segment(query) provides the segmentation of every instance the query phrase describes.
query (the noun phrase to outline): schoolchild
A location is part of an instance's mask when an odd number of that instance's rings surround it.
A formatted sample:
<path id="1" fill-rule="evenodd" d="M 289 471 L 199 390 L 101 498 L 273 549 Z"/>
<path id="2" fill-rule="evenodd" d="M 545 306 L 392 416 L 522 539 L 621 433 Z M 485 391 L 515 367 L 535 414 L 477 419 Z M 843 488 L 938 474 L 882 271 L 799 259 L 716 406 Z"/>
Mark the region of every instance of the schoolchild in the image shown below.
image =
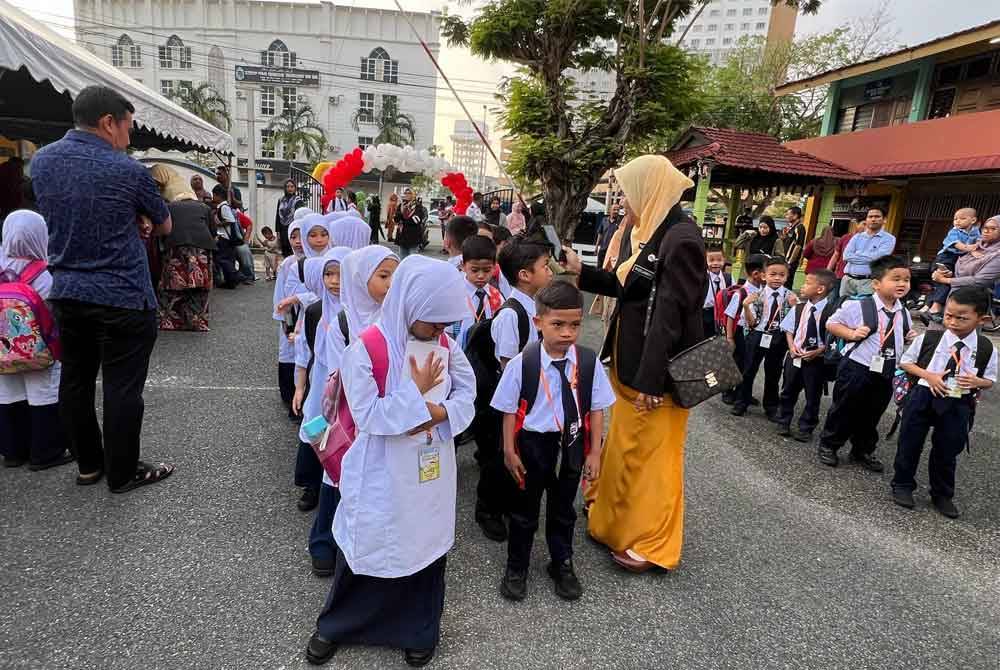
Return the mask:
<path id="1" fill-rule="evenodd" d="M 472 326 L 486 319 L 492 319 L 504 300 L 499 290 L 489 283 L 496 261 L 496 247 L 491 239 L 477 235 L 469 238 L 462 244 L 462 269 L 466 280 L 464 285 L 467 293 L 467 302 L 471 313 L 469 317 L 453 325 L 451 335 L 464 349 L 468 332 Z"/>
<path id="2" fill-rule="evenodd" d="M 334 534 L 338 548 L 334 578 L 329 594 L 305 653 L 312 664 L 327 663 L 341 644 L 377 645 L 402 649 L 405 662 L 419 668 L 432 660 L 439 640 L 445 597 L 446 558 L 455 538 L 457 467 L 453 436 L 467 427 L 474 413 L 475 379 L 461 348 L 444 333 L 448 325 L 466 317 L 464 278 L 448 263 L 413 254 L 399 264 L 372 335 L 363 335 L 346 349 L 342 364 L 344 390 L 359 433 L 342 461 L 341 501 L 335 516 Z M 384 388 L 380 391 L 368 345 L 375 338 L 384 345 L 389 364 Z"/>
<path id="3" fill-rule="evenodd" d="M 476 235 L 478 231 L 478 225 L 475 220 L 467 216 L 459 215 L 449 220 L 446 226 L 443 244 L 444 251 L 449 255 L 448 262 L 461 270 L 462 260 L 461 250 L 465 240 Z"/>
<path id="4" fill-rule="evenodd" d="M 703 319 L 706 339 L 717 334 L 715 307 L 717 297 L 733 285 L 732 277 L 724 272 L 726 257 L 724 251 L 718 248 L 706 248 L 706 259 L 708 270 L 709 287 L 703 307 Z"/>
<path id="5" fill-rule="evenodd" d="M 511 504 L 507 567 L 501 583 L 501 594 L 512 601 L 525 599 L 532 544 L 538 527 L 542 495 L 546 497 L 545 534 L 551 559 L 546 571 L 554 582 L 556 595 L 571 601 L 582 596 L 582 587 L 573 567 L 573 534 L 576 518 L 574 503 L 581 479 L 594 480 L 599 476 L 603 434 L 604 411 L 616 400 L 609 380 L 594 351 L 577 345 L 583 317 L 582 293 L 569 282 L 555 281 L 537 292 L 534 325 L 541 333 L 541 341 L 533 342 L 507 364 L 491 403 L 503 415 L 503 451 L 506 468 L 519 487 Z"/>
<path id="6" fill-rule="evenodd" d="M 784 363 L 782 391 L 780 395 L 778 417 L 779 435 L 792 437 L 799 442 L 809 442 L 819 421 L 820 404 L 825 384 L 825 365 L 823 356 L 826 339 L 826 322 L 835 309 L 828 298 L 837 283 L 835 274 L 830 270 L 820 269 L 808 273 L 800 290 L 802 300 L 786 315 L 781 324 L 787 342 L 788 354 Z M 805 406 L 799 418 L 798 430 L 793 430 L 791 426 L 796 404 L 803 390 L 805 394 Z"/>
<path id="7" fill-rule="evenodd" d="M 728 305 L 725 311 L 725 334 L 733 350 L 733 358 L 742 371 L 746 352 L 745 342 L 746 338 L 746 322 L 743 309 L 743 301 L 750 295 L 760 290 L 764 281 L 764 266 L 767 260 L 766 256 L 758 254 L 747 256 L 744 266 L 746 280 L 740 285 L 730 286 L 725 295 L 728 296 Z M 740 386 L 722 394 L 722 401 L 732 406 L 740 395 Z"/>
<path id="8" fill-rule="evenodd" d="M 509 282 L 503 274 L 500 269 L 499 263 L 496 263 L 490 280 L 490 284 L 498 289 L 504 298 L 509 298 L 512 288 Z M 494 233 L 494 240 L 498 255 L 503 248 L 511 241 L 512 235 L 509 229 L 503 227 L 499 227 L 493 231 Z"/>
<path id="9" fill-rule="evenodd" d="M 48 232 L 45 220 L 38 213 L 27 210 L 16 210 L 7 216 L 2 225 L 2 249 L 0 253 L 0 283 L 12 283 L 17 298 L 7 297 L 6 312 L 0 308 L 0 453 L 5 467 L 18 467 L 26 463 L 31 470 L 38 471 L 74 461 L 66 447 L 69 443 L 60 422 L 58 399 L 61 365 L 57 359 L 59 344 L 53 317 L 45 302 L 52 287 L 52 278 L 47 269 L 48 249 Z M 31 313 L 39 326 L 38 334 L 27 319 Z M 23 291 L 18 284 L 28 285 Z"/>
<path id="10" fill-rule="evenodd" d="M 897 256 L 885 256 L 871 262 L 872 295 L 846 301 L 827 321 L 827 329 L 830 334 L 847 342 L 832 393 L 832 404 L 827 414 L 818 449 L 819 462 L 832 467 L 838 466 L 838 451 L 849 439 L 851 443 L 850 459 L 870 472 L 883 472 L 884 466 L 874 452 L 878 443 L 878 424 L 892 397 L 892 379 L 906 343 L 917 336 L 912 330 L 910 318 L 900 299 L 908 293 L 910 285 L 910 271 L 905 261 Z"/>
<path id="11" fill-rule="evenodd" d="M 978 393 L 993 387 L 997 379 L 997 353 L 991 341 L 977 330 L 989 312 L 991 297 L 988 291 L 975 287 L 963 287 L 951 292 L 945 305 L 943 320 L 945 330 L 927 331 L 915 339 L 901 358 L 901 369 L 910 375 L 913 383 L 903 405 L 901 426 L 892 482 L 893 501 L 906 509 L 915 507 L 913 493 L 917 486 L 915 478 L 927 435 L 931 434 L 931 448 L 928 461 L 929 488 L 932 504 L 941 514 L 949 518 L 958 518 L 961 513 L 953 501 L 958 456 L 968 447 Z"/>
<path id="12" fill-rule="evenodd" d="M 325 350 L 327 375 L 341 369 L 343 353 L 348 345 L 354 342 L 363 330 L 376 321 L 380 313 L 381 305 L 390 287 L 392 275 L 399 263 L 398 257 L 388 248 L 376 245 L 370 245 L 346 255 L 341 265 L 340 313 L 325 332 Z M 309 538 L 309 549 L 313 573 L 320 577 L 331 577 L 335 566 L 336 548 L 332 530 L 334 517 L 340 499 L 339 482 L 333 482 L 324 470 L 320 487 L 319 504 Z M 301 439 L 306 442 L 308 437 L 302 434 Z"/>
<path id="13" fill-rule="evenodd" d="M 783 361 L 787 350 L 786 340 L 781 332 L 780 323 L 797 300 L 794 294 L 784 286 L 789 270 L 786 262 L 781 257 L 771 257 L 766 261 L 764 274 L 765 286 L 759 291 L 748 295 L 743 301 L 743 313 L 748 330 L 746 335 L 744 361 L 742 367 L 743 375 L 739 394 L 730 413 L 735 416 L 743 416 L 751 402 L 754 381 L 760 368 L 764 368 L 764 390 L 762 405 L 769 420 L 777 421 L 779 387 Z"/>

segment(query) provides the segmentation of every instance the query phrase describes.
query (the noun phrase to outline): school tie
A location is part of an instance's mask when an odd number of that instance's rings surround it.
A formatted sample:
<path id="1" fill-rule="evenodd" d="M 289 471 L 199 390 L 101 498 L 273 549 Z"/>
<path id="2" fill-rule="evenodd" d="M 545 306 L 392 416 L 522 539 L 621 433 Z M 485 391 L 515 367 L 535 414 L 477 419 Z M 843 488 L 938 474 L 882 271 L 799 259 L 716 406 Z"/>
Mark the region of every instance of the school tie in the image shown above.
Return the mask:
<path id="1" fill-rule="evenodd" d="M 779 298 L 780 292 L 776 290 L 772 294 L 771 306 L 768 318 L 765 326 L 765 330 L 771 330 L 776 319 L 779 308 Z"/>
<path id="2" fill-rule="evenodd" d="M 805 346 L 810 349 L 814 349 L 818 347 L 818 329 L 815 317 L 816 308 L 812 304 L 809 308 L 808 320 L 805 337 Z"/>
<path id="3" fill-rule="evenodd" d="M 475 313 L 475 320 L 478 321 L 484 316 L 484 303 L 486 292 L 484 289 L 477 289 L 475 294 L 478 300 Z"/>
<path id="4" fill-rule="evenodd" d="M 567 359 L 551 361 L 559 373 L 561 381 L 561 395 L 563 410 L 563 429 L 562 442 L 564 447 L 571 446 L 579 434 L 579 416 L 575 401 L 573 390 L 566 374 Z"/>
<path id="5" fill-rule="evenodd" d="M 720 283 L 720 279 L 716 277 L 716 278 L 713 279 L 714 288 L 713 293 L 713 297 L 717 295 L 720 291 L 721 290 Z"/>
<path id="6" fill-rule="evenodd" d="M 880 355 L 886 359 L 896 359 L 895 344 L 895 333 L 894 312 L 887 308 L 882 308 L 886 318 L 886 327 L 889 331 L 884 335 L 885 340 L 881 347 Z"/>

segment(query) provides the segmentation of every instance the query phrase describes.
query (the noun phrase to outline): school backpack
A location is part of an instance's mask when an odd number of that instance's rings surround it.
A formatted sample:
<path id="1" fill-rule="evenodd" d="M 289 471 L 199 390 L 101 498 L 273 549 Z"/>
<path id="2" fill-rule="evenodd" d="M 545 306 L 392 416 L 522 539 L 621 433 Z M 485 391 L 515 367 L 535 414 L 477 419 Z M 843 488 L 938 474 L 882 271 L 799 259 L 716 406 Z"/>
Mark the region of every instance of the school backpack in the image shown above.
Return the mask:
<path id="1" fill-rule="evenodd" d="M 590 417 L 593 383 L 597 359 L 596 352 L 588 348 L 574 345 L 577 363 L 577 370 L 574 376 L 574 380 L 577 391 L 582 428 L 583 449 L 582 453 L 584 457 L 590 452 Z M 531 412 L 538 390 L 541 372 L 541 342 L 536 341 L 524 347 L 521 354 L 521 386 L 516 414 L 514 433 L 515 438 L 522 428 L 526 417 Z M 578 463 L 572 462 L 568 464 L 577 472 L 582 468 L 582 461 Z M 519 486 L 523 486 L 523 482 L 518 482 Z"/>
<path id="2" fill-rule="evenodd" d="M 735 284 L 716 293 L 714 305 L 714 317 L 717 329 L 724 334 L 726 331 L 726 319 L 728 318 L 725 312 L 731 302 L 734 295 L 739 295 L 740 303 L 742 310 L 742 302 L 745 300 L 748 293 L 744 285 L 740 284 Z M 739 313 L 738 311 L 736 320 L 738 321 Z"/>
<path id="3" fill-rule="evenodd" d="M 514 298 L 508 298 L 494 313 L 493 318 L 480 320 L 468 331 L 464 351 L 475 374 L 477 391 L 475 404 L 477 411 L 488 411 L 493 394 L 500 380 L 501 368 L 496 356 L 491 330 L 493 320 L 503 309 L 512 309 L 517 316 L 519 339 L 519 350 L 523 351 L 528 342 L 531 325 L 530 319 L 523 305 Z"/>
<path id="4" fill-rule="evenodd" d="M 868 337 L 856 342 L 848 342 L 841 338 L 837 338 L 828 332 L 826 336 L 826 349 L 823 356 L 825 368 L 824 372 L 827 381 L 835 381 L 841 362 L 851 354 Z M 839 307 L 843 307 L 848 300 L 858 300 L 861 306 L 863 325 L 870 329 L 869 337 L 877 335 L 879 328 L 879 320 L 873 296 L 868 295 L 847 298 L 839 303 Z M 902 310 L 903 326 L 904 335 L 911 330 L 912 324 L 908 310 L 904 306 Z M 897 363 L 903 352 L 899 351 L 896 358 Z"/>
<path id="5" fill-rule="evenodd" d="M 325 472 L 335 484 L 339 484 L 343 457 L 356 438 L 357 430 L 343 388 L 340 369 L 332 372 L 328 377 L 322 400 L 322 414 L 328 425 L 326 430 L 319 442 L 312 445 L 313 449 Z M 377 386 L 379 397 L 384 397 L 389 365 L 389 356 L 387 344 L 381 331 L 374 325 L 364 330 L 359 337 L 368 354 L 372 364 L 373 376 Z M 450 349 L 448 336 L 442 333 L 438 343 L 446 349 Z"/>
<path id="6" fill-rule="evenodd" d="M 828 319 L 838 308 L 835 301 L 828 301 L 820 313 L 818 332 L 821 342 L 825 342 L 826 324 Z M 801 321 L 802 314 L 805 308 L 810 303 L 801 299 L 794 307 L 794 322 L 796 329 Z"/>
<path id="7" fill-rule="evenodd" d="M 47 262 L 38 259 L 29 264 L 16 278 L 8 272 L 0 275 L 0 374 L 16 374 L 47 369 L 61 358 L 61 349 L 57 326 L 47 304 L 33 287 L 32 282 L 47 269 Z"/>
<path id="8" fill-rule="evenodd" d="M 890 439 L 896 431 L 901 421 L 903 410 L 912 390 L 918 383 L 919 379 L 915 375 L 910 375 L 901 369 L 897 369 L 892 382 L 893 398 L 896 409 L 892 425 L 885 438 Z M 916 363 L 919 368 L 927 369 L 945 332 L 944 330 L 929 330 L 925 332 Z M 978 376 L 983 376 L 994 351 L 994 346 L 989 339 L 980 333 L 977 337 L 977 349 L 974 364 Z M 971 399 L 973 403 L 972 415 L 970 419 L 970 430 L 975 414 L 975 404 L 979 395 L 979 390 L 974 390 L 971 394 Z"/>

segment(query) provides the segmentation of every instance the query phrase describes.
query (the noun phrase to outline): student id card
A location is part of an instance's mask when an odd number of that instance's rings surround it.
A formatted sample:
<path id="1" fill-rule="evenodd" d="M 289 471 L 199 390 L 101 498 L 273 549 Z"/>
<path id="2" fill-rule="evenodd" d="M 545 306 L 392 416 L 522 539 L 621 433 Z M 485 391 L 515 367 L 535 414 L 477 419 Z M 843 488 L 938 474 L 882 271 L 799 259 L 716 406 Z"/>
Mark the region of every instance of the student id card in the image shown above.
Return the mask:
<path id="1" fill-rule="evenodd" d="M 962 398 L 962 390 L 958 384 L 958 380 L 953 376 L 947 380 L 947 397 L 952 398 Z"/>
<path id="2" fill-rule="evenodd" d="M 869 368 L 870 371 L 875 373 L 882 374 L 884 369 L 885 363 L 885 358 L 877 354 L 873 355 Z"/>
<path id="3" fill-rule="evenodd" d="M 800 357 L 794 357 L 793 360 L 793 367 L 798 368 L 802 368 L 803 359 Z"/>
<path id="4" fill-rule="evenodd" d="M 769 349 L 771 345 L 772 339 L 772 335 L 768 333 L 763 333 L 760 339 L 759 347 L 763 349 Z"/>
<path id="5" fill-rule="evenodd" d="M 418 449 L 418 461 L 419 483 L 424 483 L 440 479 L 441 471 L 440 448 L 437 444 Z"/>

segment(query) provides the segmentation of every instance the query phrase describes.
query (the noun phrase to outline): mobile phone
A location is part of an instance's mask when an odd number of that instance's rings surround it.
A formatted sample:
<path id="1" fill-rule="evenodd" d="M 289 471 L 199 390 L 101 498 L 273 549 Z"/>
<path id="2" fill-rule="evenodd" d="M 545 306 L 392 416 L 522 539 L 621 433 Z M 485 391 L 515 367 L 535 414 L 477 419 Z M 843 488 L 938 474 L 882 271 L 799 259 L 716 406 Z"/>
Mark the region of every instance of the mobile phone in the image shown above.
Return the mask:
<path id="1" fill-rule="evenodd" d="M 950 274 L 951 270 L 948 267 L 942 264 L 936 262 L 935 267 L 936 269 L 945 272 L 949 272 Z"/>
<path id="2" fill-rule="evenodd" d="M 549 243 L 553 248 L 553 256 L 560 262 L 566 262 L 566 255 L 554 226 L 550 225 L 543 225 L 542 228 Z"/>

